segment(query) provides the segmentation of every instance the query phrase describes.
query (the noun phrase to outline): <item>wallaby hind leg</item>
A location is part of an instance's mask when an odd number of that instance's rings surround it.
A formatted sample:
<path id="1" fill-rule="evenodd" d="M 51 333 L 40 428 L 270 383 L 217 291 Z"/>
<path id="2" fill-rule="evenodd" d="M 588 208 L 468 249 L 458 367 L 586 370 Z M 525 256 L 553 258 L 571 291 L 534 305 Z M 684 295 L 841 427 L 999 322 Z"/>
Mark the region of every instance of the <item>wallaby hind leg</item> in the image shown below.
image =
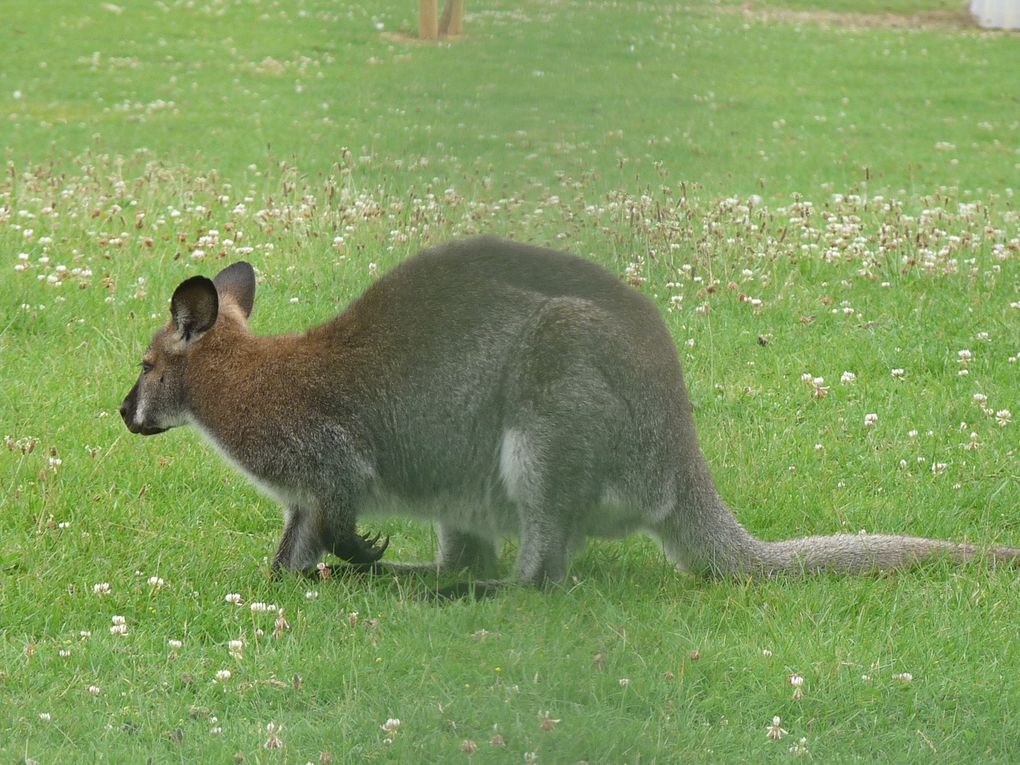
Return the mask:
<path id="1" fill-rule="evenodd" d="M 519 583 L 539 586 L 563 579 L 566 573 L 569 544 L 574 540 L 571 534 L 572 520 L 576 515 L 580 491 L 570 469 L 572 456 L 570 448 L 551 435 L 557 431 L 535 417 L 528 425 L 506 430 L 500 450 L 500 474 L 509 499 L 516 505 L 519 521 L 519 548 L 515 566 L 515 578 Z M 549 455 L 557 455 L 557 460 L 550 459 Z"/>
<path id="2" fill-rule="evenodd" d="M 524 509 L 521 525 L 519 549 L 515 567 L 515 579 L 521 583 L 536 586 L 543 586 L 563 580 L 566 575 L 568 556 L 568 531 L 564 523 L 557 522 L 555 512 L 550 519 L 549 507 L 529 508 Z"/>
<path id="3" fill-rule="evenodd" d="M 439 569 L 445 571 L 455 571 L 467 569 L 477 578 L 492 578 L 496 576 L 498 565 L 498 557 L 495 545 L 491 540 L 451 527 L 446 524 L 440 524 L 438 531 L 439 537 L 439 557 L 437 564 Z"/>
<path id="4" fill-rule="evenodd" d="M 285 527 L 272 563 L 273 573 L 278 574 L 284 570 L 312 574 L 326 547 L 322 532 L 322 524 L 313 512 L 303 507 L 295 505 L 287 508 Z"/>
<path id="5" fill-rule="evenodd" d="M 522 584 L 538 586 L 562 580 L 566 574 L 567 554 L 567 534 L 558 532 L 554 526 L 533 522 L 541 515 L 524 508 L 522 515 L 519 552 L 515 566 L 514 581 Z M 493 595 L 509 584 L 508 580 L 492 579 L 496 572 L 498 559 L 493 544 L 487 540 L 456 532 L 457 543 L 469 539 L 467 546 L 460 548 L 458 561 L 459 565 L 443 564 L 444 570 L 456 570 L 471 561 L 467 567 L 479 578 L 466 582 L 460 582 L 440 588 L 433 594 L 440 599 L 455 599 L 465 597 L 481 598 Z M 443 557 L 445 561 L 448 548 L 443 546 Z M 445 537 L 441 529 L 441 540 Z"/>
<path id="6" fill-rule="evenodd" d="M 432 568 L 447 572 L 468 571 L 473 578 L 469 581 L 463 581 L 440 587 L 428 593 L 427 597 L 441 601 L 468 598 L 478 599 L 494 595 L 506 585 L 505 581 L 496 578 L 498 570 L 498 555 L 496 546 L 493 541 L 445 524 L 440 524 L 438 529 L 439 541 L 439 558 Z"/>
<path id="7" fill-rule="evenodd" d="M 579 521 L 597 505 L 609 468 L 617 458 L 614 423 L 627 421 L 628 409 L 614 389 L 604 369 L 608 343 L 613 342 L 613 333 L 607 330 L 607 318 L 595 305 L 583 299 L 559 298 L 548 301 L 536 319 L 511 385 L 514 399 L 520 402 L 511 427 L 504 432 L 500 450 L 500 474 L 509 499 L 518 507 L 520 530 L 520 545 L 514 575 L 519 582 L 539 586 L 566 578 L 569 550 L 578 548 L 585 537 Z"/>

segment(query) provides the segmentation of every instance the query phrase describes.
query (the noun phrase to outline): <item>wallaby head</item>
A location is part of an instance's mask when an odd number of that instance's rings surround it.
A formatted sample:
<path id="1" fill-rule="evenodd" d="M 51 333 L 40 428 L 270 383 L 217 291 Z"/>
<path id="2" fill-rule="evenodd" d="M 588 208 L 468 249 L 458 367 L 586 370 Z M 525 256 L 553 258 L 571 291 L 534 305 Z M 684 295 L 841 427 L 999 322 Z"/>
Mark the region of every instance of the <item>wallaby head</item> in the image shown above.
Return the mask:
<path id="1" fill-rule="evenodd" d="M 174 292 L 171 301 L 169 323 L 156 332 L 141 361 L 141 374 L 120 407 L 120 413 L 130 432 L 143 435 L 154 435 L 188 422 L 191 403 L 187 372 L 192 355 L 201 352 L 203 339 L 210 333 L 245 330 L 253 307 L 255 292 L 255 275 L 251 265 L 238 261 L 223 270 L 212 280 L 202 276 L 194 276 L 181 283 Z"/>

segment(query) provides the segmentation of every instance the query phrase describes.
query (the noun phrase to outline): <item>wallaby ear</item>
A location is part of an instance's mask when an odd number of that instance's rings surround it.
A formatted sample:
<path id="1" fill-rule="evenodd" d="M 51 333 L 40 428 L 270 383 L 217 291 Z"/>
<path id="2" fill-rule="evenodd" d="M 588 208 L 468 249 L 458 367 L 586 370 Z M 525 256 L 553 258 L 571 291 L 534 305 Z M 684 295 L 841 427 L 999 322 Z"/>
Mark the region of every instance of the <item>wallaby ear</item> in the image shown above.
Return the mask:
<path id="1" fill-rule="evenodd" d="M 194 276 L 181 283 L 174 292 L 171 301 L 171 309 L 173 328 L 182 340 L 189 343 L 197 339 L 214 325 L 218 314 L 219 302 L 216 288 L 213 281 L 203 276 Z"/>
<path id="2" fill-rule="evenodd" d="M 247 319 L 251 314 L 255 297 L 256 283 L 254 270 L 247 262 L 239 261 L 222 270 L 213 280 L 216 288 L 220 295 L 231 298 L 242 310 Z"/>

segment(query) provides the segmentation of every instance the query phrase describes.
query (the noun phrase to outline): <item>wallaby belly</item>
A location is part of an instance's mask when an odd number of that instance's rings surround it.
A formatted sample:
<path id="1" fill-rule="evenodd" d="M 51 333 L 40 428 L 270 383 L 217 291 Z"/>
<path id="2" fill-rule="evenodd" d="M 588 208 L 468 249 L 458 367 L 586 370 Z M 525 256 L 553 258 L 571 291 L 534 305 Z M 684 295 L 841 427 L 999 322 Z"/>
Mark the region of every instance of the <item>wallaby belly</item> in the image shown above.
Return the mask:
<path id="1" fill-rule="evenodd" d="M 368 517 L 400 516 L 447 524 L 454 528 L 468 530 L 480 537 L 494 539 L 517 536 L 519 528 L 519 519 L 517 511 L 504 492 L 497 486 L 492 486 L 490 490 L 457 492 L 445 491 L 434 495 L 410 497 L 382 487 L 373 488 L 359 507 L 359 516 Z"/>

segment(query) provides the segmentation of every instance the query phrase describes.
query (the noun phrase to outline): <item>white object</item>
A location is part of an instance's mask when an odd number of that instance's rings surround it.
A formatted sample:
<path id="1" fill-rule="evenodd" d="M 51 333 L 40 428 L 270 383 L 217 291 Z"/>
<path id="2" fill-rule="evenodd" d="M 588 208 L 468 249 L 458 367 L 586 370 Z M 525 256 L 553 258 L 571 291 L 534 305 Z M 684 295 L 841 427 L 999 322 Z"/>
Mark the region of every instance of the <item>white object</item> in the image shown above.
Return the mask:
<path id="1" fill-rule="evenodd" d="M 984 28 L 1015 30 L 1020 29 L 1020 0 L 971 0 L 970 7 L 970 12 L 980 26 Z"/>

